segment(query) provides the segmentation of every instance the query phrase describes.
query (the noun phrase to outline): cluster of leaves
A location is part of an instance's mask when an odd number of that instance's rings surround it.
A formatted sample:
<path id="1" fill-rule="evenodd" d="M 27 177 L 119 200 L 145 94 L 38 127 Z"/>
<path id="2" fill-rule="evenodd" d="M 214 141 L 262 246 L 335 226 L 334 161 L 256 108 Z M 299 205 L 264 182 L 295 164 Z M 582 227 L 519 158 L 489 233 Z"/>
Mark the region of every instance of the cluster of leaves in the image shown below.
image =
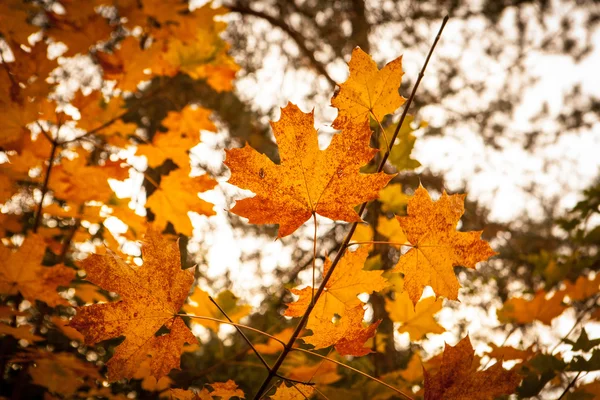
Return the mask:
<path id="1" fill-rule="evenodd" d="M 253 224 L 279 224 L 278 238 L 287 237 L 312 218 L 315 226 L 312 286 L 290 289 L 295 296 L 283 313 L 288 317 L 301 319 L 295 327 L 267 333 L 238 323 L 252 311 L 228 291 L 214 298 L 196 286 L 199 267 L 183 269 L 175 234 L 192 236 L 189 212 L 212 216 L 212 205 L 196 196 L 218 184 L 209 175 L 191 176 L 190 150 L 199 143 L 199 130 L 216 131 L 210 110 L 191 104 L 162 121 L 165 131 L 151 135 L 143 126 L 127 123 L 128 99 L 154 95 L 143 91 L 144 82 L 182 74 L 205 81 L 217 91 L 229 91 L 237 68 L 227 54 L 227 45 L 219 36 L 225 24 L 214 19 L 227 11 L 207 5 L 193 11 L 181 0 L 7 2 L 0 5 L 0 32 L 3 41 L 0 110 L 5 123 L 0 132 L 2 155 L 0 186 L 2 245 L 0 249 L 0 334 L 2 338 L 1 371 L 15 398 L 21 398 L 25 379 L 57 398 L 126 398 L 126 392 L 154 392 L 159 396 L 183 399 L 244 398 L 244 389 L 257 388 L 256 398 L 299 399 L 313 396 L 361 398 L 489 399 L 517 392 L 523 396 L 535 395 L 560 373 L 576 373 L 568 392 L 582 372 L 599 370 L 598 340 L 590 340 L 585 332 L 570 346 L 581 353 L 568 362 L 551 351 L 493 346 L 487 357 L 497 361 L 492 367 L 482 366 L 467 336 L 424 363 L 416 350 L 401 368 L 373 376 L 348 364 L 378 351 L 378 318 L 365 322 L 371 297 L 382 296 L 389 318 L 416 343 L 426 336 L 446 331 L 433 316 L 451 301 L 458 300 L 460 286 L 454 267 L 472 268 L 496 254 L 478 231 L 462 232 L 455 230 L 464 212 L 464 195 L 442 194 L 436 202 L 421 185 L 408 197 L 387 171 L 413 169 L 420 165 L 410 157 L 417 127 L 410 116 L 385 128 L 386 118 L 406 102 L 398 93 L 403 73 L 401 57 L 380 69 L 359 47 L 352 52 L 349 78 L 331 100 L 339 113 L 332 126 L 339 130 L 325 150 L 320 150 L 313 116 L 288 103 L 272 126 L 279 150 L 279 165 L 249 146 L 227 151 L 225 164 L 232 171 L 229 183 L 253 192 L 255 196 L 237 201 L 231 211 Z M 197 323 L 217 334 L 220 324 L 232 324 L 247 343 L 239 357 L 254 354 L 268 372 L 264 381 L 189 379 L 184 386 L 176 376 L 187 354 L 202 358 L 204 345 L 194 333 Z M 575 283 L 556 281 L 557 290 L 549 300 L 545 290 L 532 299 L 510 298 L 498 313 L 501 323 L 527 325 L 537 320 L 548 323 L 570 305 L 585 304 L 585 312 L 595 312 L 599 278 L 580 277 Z M 326 260 L 317 286 L 317 215 L 352 224 L 335 258 Z M 82 57 L 99 69 L 103 78 L 100 88 L 62 96 L 66 83 L 59 72 Z M 146 203 L 117 197 L 113 181 L 126 181 L 133 175 L 145 176 Z M 400 256 L 392 268 L 384 269 L 373 250 L 378 243 L 394 247 Z M 362 223 L 367 203 L 378 200 L 382 212 L 371 226 Z M 146 159 L 144 171 L 126 161 L 127 152 Z M 142 240 L 141 254 L 122 251 L 124 244 Z M 577 388 L 579 399 L 598 389 L 591 385 Z M 256 344 L 243 331 L 269 338 Z M 503 361 L 517 361 L 510 370 L 503 368 Z M 429 286 L 435 296 L 422 295 Z M 128 228 L 118 231 L 117 219 Z M 564 221 L 573 230 L 578 223 Z M 43 393 L 32 389 L 27 396 Z"/>

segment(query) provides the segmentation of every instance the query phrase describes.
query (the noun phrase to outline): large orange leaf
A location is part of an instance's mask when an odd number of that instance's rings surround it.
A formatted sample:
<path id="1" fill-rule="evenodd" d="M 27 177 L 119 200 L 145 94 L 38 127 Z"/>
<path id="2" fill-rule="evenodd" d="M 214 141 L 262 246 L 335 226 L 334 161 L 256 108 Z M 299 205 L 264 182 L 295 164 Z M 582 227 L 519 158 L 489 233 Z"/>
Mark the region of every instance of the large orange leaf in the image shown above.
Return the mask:
<path id="1" fill-rule="evenodd" d="M 45 267 L 41 265 L 46 249 L 46 245 L 42 236 L 33 234 L 27 237 L 19 249 L 14 251 L 4 246 L 0 246 L 0 294 L 11 295 L 19 293 L 26 299 L 32 302 L 39 300 L 46 302 L 49 306 L 68 305 L 70 304 L 57 294 L 56 288 L 60 286 L 68 286 L 75 275 L 75 270 L 61 264 L 53 267 Z"/>
<path id="2" fill-rule="evenodd" d="M 401 56 L 386 65 L 382 70 L 378 70 L 377 66 L 370 56 L 358 47 L 353 50 L 349 65 L 350 73 L 348 80 L 340 85 L 340 89 L 331 100 L 332 106 L 338 108 L 338 115 L 332 124 L 334 128 L 341 129 L 349 125 L 360 125 L 369 121 L 369 116 L 373 116 L 374 120 L 381 121 L 385 115 L 392 113 L 406 101 L 398 92 L 403 74 Z"/>
<path id="3" fill-rule="evenodd" d="M 77 314 L 69 324 L 84 335 L 86 344 L 94 344 L 104 340 L 125 335 L 125 340 L 116 348 L 113 356 L 107 363 L 109 380 L 113 381 L 125 378 L 132 378 L 142 362 L 149 359 L 151 373 L 157 380 L 169 373 L 172 368 L 179 368 L 179 361 L 184 343 L 197 343 L 196 339 L 181 318 L 177 315 L 187 296 L 194 279 L 193 270 L 181 270 L 179 250 L 177 244 L 169 242 L 152 229 L 148 229 L 143 242 L 142 251 L 144 263 L 140 268 L 128 264 L 111 252 L 106 255 L 92 255 L 82 262 L 87 274 L 87 279 L 106 290 L 119 293 L 121 300 L 117 302 L 92 305 L 78 308 Z M 168 334 L 156 335 L 163 326 L 169 330 Z"/>
<path id="4" fill-rule="evenodd" d="M 369 141 L 372 133 L 367 122 L 352 127 L 333 137 L 330 146 L 325 150 L 319 149 L 313 113 L 304 113 L 291 102 L 281 112 L 280 120 L 271 124 L 280 152 L 281 164 L 275 164 L 266 156 L 260 154 L 248 145 L 243 148 L 228 150 L 225 164 L 232 170 L 229 183 L 254 192 L 254 197 L 237 201 L 231 212 L 249 219 L 250 223 L 263 224 L 279 224 L 278 238 L 292 233 L 315 213 L 336 220 L 351 222 L 362 220 L 353 207 L 362 202 L 376 198 L 379 191 L 392 177 L 383 173 L 365 175 L 359 172 L 360 167 L 369 162 L 377 151 L 369 147 Z"/>
<path id="5" fill-rule="evenodd" d="M 218 183 L 207 175 L 192 177 L 189 176 L 190 168 L 182 168 L 171 172 L 167 176 L 163 176 L 161 180 L 160 185 L 154 193 L 148 199 L 146 206 L 154 212 L 155 216 L 155 224 L 162 229 L 167 226 L 168 221 L 172 223 L 176 231 L 188 236 L 192 236 L 193 227 L 188 215 L 189 211 L 208 216 L 214 215 L 213 204 L 206 202 L 198 197 L 198 193 L 212 189 Z"/>
<path id="6" fill-rule="evenodd" d="M 425 368 L 424 372 L 425 380 L 425 400 L 492 400 L 499 396 L 513 393 L 521 379 L 517 372 L 504 370 L 500 361 L 484 371 L 477 371 L 473 367 L 474 351 L 468 335 L 455 346 L 446 345 L 443 354 L 439 370 L 433 373 Z"/>
<path id="7" fill-rule="evenodd" d="M 441 198 L 437 201 L 432 201 L 426 189 L 420 186 L 408 203 L 407 216 L 397 218 L 412 247 L 406 254 L 402 255 L 394 271 L 403 273 L 405 277 L 404 286 L 415 306 L 422 294 L 424 287 L 431 286 L 437 296 L 443 296 L 454 300 L 458 299 L 458 290 L 460 286 L 454 272 L 453 266 L 462 266 L 474 268 L 477 262 L 484 261 L 495 254 L 487 242 L 480 239 L 481 231 L 461 232 L 454 230 L 464 211 L 464 195 L 448 195 L 444 192 Z"/>
<path id="8" fill-rule="evenodd" d="M 314 345 L 316 349 L 323 348 L 334 345 L 339 353 L 343 355 L 348 354 L 358 356 L 367 354 L 372 350 L 362 347 L 366 340 L 373 336 L 378 323 L 373 324 L 365 328 L 362 323 L 364 315 L 363 303 L 357 296 L 362 293 L 370 293 L 381 290 L 389 285 L 388 281 L 381 276 L 382 271 L 364 271 L 363 267 L 369 251 L 368 247 L 361 247 L 354 252 L 346 252 L 327 283 L 325 290 L 318 300 L 309 317 L 306 328 L 312 330 L 313 335 L 302 337 L 305 342 Z M 302 290 L 292 289 L 291 292 L 301 297 L 295 302 L 289 303 L 285 315 L 295 317 L 302 317 L 311 301 L 313 289 L 305 286 Z M 331 265 L 331 260 L 327 259 L 324 268 L 325 275 Z"/>

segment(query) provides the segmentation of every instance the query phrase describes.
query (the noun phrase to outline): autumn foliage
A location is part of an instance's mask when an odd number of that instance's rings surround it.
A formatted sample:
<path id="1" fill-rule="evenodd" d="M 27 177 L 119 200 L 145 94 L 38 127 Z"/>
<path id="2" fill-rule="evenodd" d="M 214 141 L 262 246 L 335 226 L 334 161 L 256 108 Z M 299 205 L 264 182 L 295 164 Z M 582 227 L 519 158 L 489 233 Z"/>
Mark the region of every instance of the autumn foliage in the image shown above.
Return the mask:
<path id="1" fill-rule="evenodd" d="M 480 230 L 461 229 L 465 194 L 430 193 L 423 185 L 409 192 L 393 181 L 397 174 L 421 165 L 411 157 L 415 130 L 426 126 L 405 113 L 399 123 L 395 115 L 408 100 L 398 94 L 403 73 L 401 56 L 379 69 L 370 56 L 357 47 L 350 57 L 348 78 L 330 100 L 339 113 L 331 125 L 337 130 L 326 149 L 320 146 L 314 115 L 289 102 L 271 126 L 278 150 L 278 163 L 249 145 L 227 149 L 224 163 L 231 173 L 227 183 L 254 194 L 237 200 L 229 212 L 248 219 L 248 224 L 278 224 L 277 240 L 291 236 L 305 224 L 314 226 L 312 281 L 289 289 L 291 299 L 277 317 L 286 324 L 266 332 L 244 324 L 263 312 L 243 303 L 230 291 L 215 292 L 198 284 L 206 265 L 189 266 L 181 252 L 183 239 L 194 235 L 193 218 L 210 218 L 217 213 L 212 204 L 197 195 L 224 184 L 204 172 L 190 159 L 192 149 L 200 143 L 200 131 L 222 136 L 215 111 L 194 103 L 166 113 L 154 132 L 131 115 L 179 76 L 204 82 L 215 92 L 232 91 L 237 68 L 221 35 L 227 10 L 208 4 L 193 10 L 180 0 L 27 2 L 8 0 L 0 4 L 2 70 L 0 76 L 0 147 L 3 156 L 0 166 L 0 235 L 0 328 L 3 390 L 1 396 L 47 396 L 51 398 L 126 398 L 127 392 L 177 399 L 225 399 L 267 395 L 272 399 L 336 398 L 491 399 L 512 394 L 535 395 L 559 373 L 599 370 L 598 340 L 588 338 L 585 329 L 578 340 L 565 339 L 577 354 L 569 360 L 540 347 L 517 348 L 489 343 L 486 363 L 476 353 L 466 332 L 438 355 L 422 361 L 418 348 L 421 340 L 447 331 L 435 317 L 444 307 L 462 307 L 457 266 L 472 269 L 496 254 Z M 499 323 L 521 327 L 539 321 L 547 325 L 571 305 L 598 297 L 599 278 L 580 277 L 537 292 L 534 297 L 512 297 L 497 310 Z M 225 347 L 220 325 L 236 326 L 232 334 L 248 342 L 234 360 L 261 362 L 262 374 L 233 376 L 217 381 L 192 374 L 190 358 L 202 364 L 210 348 L 198 334 L 200 325 Z M 398 334 L 407 333 L 412 346 L 402 368 L 382 373 L 370 369 L 370 357 L 385 352 L 378 329 L 383 320 L 369 312 L 372 296 L 378 295 Z M 346 238 L 321 266 L 316 263 L 320 217 L 347 223 Z M 99 86 L 68 91 L 67 66 L 82 57 L 102 76 Z M 372 249 L 380 243 L 398 251 L 397 264 L 384 270 Z M 368 203 L 379 207 L 375 225 L 369 227 L 364 221 Z M 572 385 L 568 389 L 593 399 L 598 388 Z M 123 198 L 116 182 L 137 192 Z"/>

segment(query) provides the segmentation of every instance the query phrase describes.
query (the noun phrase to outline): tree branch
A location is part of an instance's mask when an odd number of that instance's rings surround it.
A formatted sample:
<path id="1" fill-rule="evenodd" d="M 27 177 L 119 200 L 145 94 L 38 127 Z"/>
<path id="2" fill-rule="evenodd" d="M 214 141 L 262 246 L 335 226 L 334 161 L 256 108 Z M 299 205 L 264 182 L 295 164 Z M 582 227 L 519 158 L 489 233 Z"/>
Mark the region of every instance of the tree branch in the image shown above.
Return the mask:
<path id="1" fill-rule="evenodd" d="M 329 74 L 323 64 L 317 60 L 313 52 L 307 47 L 303 37 L 286 23 L 282 20 L 281 20 L 263 12 L 254 10 L 249 7 L 237 3 L 233 5 L 225 5 L 230 11 L 245 15 L 249 15 L 266 20 L 268 22 L 272 25 L 281 29 L 294 41 L 303 55 L 307 58 L 318 73 L 325 77 L 334 88 L 337 84 Z"/>

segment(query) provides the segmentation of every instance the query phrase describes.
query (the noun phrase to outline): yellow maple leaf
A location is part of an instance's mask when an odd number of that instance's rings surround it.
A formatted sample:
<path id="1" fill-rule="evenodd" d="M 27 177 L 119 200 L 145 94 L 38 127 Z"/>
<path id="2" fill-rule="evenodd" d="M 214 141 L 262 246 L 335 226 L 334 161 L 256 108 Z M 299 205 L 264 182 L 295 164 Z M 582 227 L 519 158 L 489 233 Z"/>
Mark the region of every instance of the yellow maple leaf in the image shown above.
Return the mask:
<path id="1" fill-rule="evenodd" d="M 83 334 L 88 345 L 119 336 L 125 336 L 125 340 L 115 348 L 113 356 L 107 363 L 109 380 L 113 381 L 125 378 L 132 378 L 143 361 L 148 361 L 150 365 L 150 375 L 154 376 L 157 380 L 166 375 L 174 368 L 179 368 L 180 356 L 184 343 L 192 344 L 198 342 L 178 314 L 194 281 L 194 272 L 190 269 L 182 271 L 179 249 L 177 245 L 166 240 L 153 230 L 149 228 L 143 240 L 142 253 L 144 264 L 140 267 L 135 267 L 126 263 L 112 252 L 105 255 L 92 255 L 82 262 L 87 275 L 87 279 L 106 290 L 119 293 L 121 300 L 117 302 L 98 304 L 78 308 L 76 315 L 69 324 Z M 170 329 L 168 334 L 156 335 L 163 325 Z"/>
<path id="2" fill-rule="evenodd" d="M 385 303 L 385 307 L 392 321 L 402 323 L 397 332 L 403 333 L 408 332 L 411 341 L 421 340 L 429 333 L 439 334 L 445 332 L 445 329 L 432 317 L 442 309 L 443 299 L 437 299 L 433 296 L 422 299 L 414 306 L 407 292 L 396 292 L 396 297 L 393 301 L 386 298 Z"/>
<path id="3" fill-rule="evenodd" d="M 334 128 L 341 129 L 349 125 L 360 125 L 368 122 L 371 115 L 376 121 L 381 121 L 385 115 L 392 113 L 406 101 L 398 92 L 403 74 L 402 65 L 402 56 L 388 63 L 383 69 L 379 70 L 376 64 L 367 53 L 357 47 L 353 51 L 349 65 L 350 73 L 348 80 L 344 83 L 339 85 L 339 90 L 333 97 L 331 101 L 332 106 L 338 109 L 338 115 L 332 124 Z"/>
<path id="4" fill-rule="evenodd" d="M 444 192 L 440 199 L 436 203 L 432 201 L 426 189 L 420 186 L 408 203 L 407 216 L 397 218 L 412 247 L 407 253 L 401 256 L 399 261 L 393 271 L 403 273 L 405 277 L 404 284 L 411 300 L 415 306 L 422 294 L 424 287 L 431 286 L 437 296 L 444 296 L 455 301 L 458 297 L 458 290 L 460 286 L 454 272 L 453 266 L 462 266 L 474 269 L 477 262 L 483 261 L 496 254 L 485 240 L 480 239 L 481 231 L 463 232 L 457 232 L 455 228 L 464 211 L 464 195 L 448 195 Z"/>
<path id="5" fill-rule="evenodd" d="M 193 227 L 189 218 L 188 212 L 194 212 L 199 214 L 208 216 L 215 215 L 212 204 L 200 199 L 197 194 L 211 189 L 218 183 L 207 175 L 192 177 L 189 176 L 189 169 L 180 168 L 162 177 L 160 185 L 147 201 L 146 206 L 152 210 L 155 214 L 155 225 L 161 229 L 165 228 L 168 222 L 172 223 L 176 231 L 187 236 L 192 236 Z"/>
<path id="6" fill-rule="evenodd" d="M 325 290 L 318 300 L 309 317 L 306 328 L 312 330 L 313 335 L 302 337 L 306 343 L 314 345 L 316 349 L 328 347 L 334 345 L 337 351 L 343 355 L 349 354 L 358 356 L 368 354 L 371 350 L 363 347 L 364 342 L 373 335 L 378 323 L 371 324 L 367 329 L 362 324 L 364 314 L 363 303 L 357 296 L 362 293 L 370 293 L 381 290 L 389 285 L 388 281 L 381 276 L 382 271 L 364 271 L 363 267 L 369 251 L 368 247 L 362 245 L 354 252 L 346 252 L 337 266 L 327 284 Z M 297 301 L 289 303 L 285 315 L 295 317 L 302 317 L 312 299 L 313 288 L 307 286 L 301 290 L 291 289 L 292 293 L 300 296 Z M 327 259 L 324 266 L 324 276 L 331 265 L 331 261 Z"/>
<path id="7" fill-rule="evenodd" d="M 232 170 L 229 183 L 254 192 L 254 197 L 237 201 L 231 212 L 247 218 L 251 224 L 279 224 L 278 238 L 292 233 L 315 213 L 332 219 L 350 222 L 361 221 L 353 206 L 362 202 L 376 198 L 379 191 L 393 176 L 384 173 L 370 174 L 359 174 L 359 168 L 369 162 L 377 151 L 369 147 L 371 131 L 366 122 L 335 135 L 326 151 L 319 149 L 313 113 L 304 113 L 291 102 L 281 112 L 280 121 L 270 123 L 279 147 L 281 164 L 277 165 L 265 156 L 260 154 L 248 145 L 244 148 L 227 150 L 225 164 Z"/>
<path id="8" fill-rule="evenodd" d="M 39 235 L 34 234 L 27 237 L 20 247 L 15 252 L 4 245 L 0 245 L 0 293 L 7 295 L 22 294 L 24 298 L 30 301 L 41 300 L 54 307 L 60 304 L 68 305 L 70 304 L 56 293 L 56 288 L 60 286 L 68 286 L 75 275 L 75 270 L 61 264 L 50 267 L 45 267 L 41 264 L 45 254 L 46 246 L 44 239 Z"/>
<path id="9" fill-rule="evenodd" d="M 407 238 L 402 228 L 399 223 L 397 218 L 388 219 L 387 217 L 383 216 L 379 216 L 378 221 L 377 230 L 382 236 L 386 237 L 389 241 L 393 243 L 392 246 L 399 247 L 403 244 L 407 242 Z"/>
<path id="10" fill-rule="evenodd" d="M 402 185 L 398 183 L 394 183 L 388 185 L 381 190 L 379 194 L 379 200 L 382 204 L 381 209 L 385 212 L 393 212 L 397 214 L 403 213 L 405 208 L 408 203 L 410 196 L 403 193 L 402 189 Z"/>

